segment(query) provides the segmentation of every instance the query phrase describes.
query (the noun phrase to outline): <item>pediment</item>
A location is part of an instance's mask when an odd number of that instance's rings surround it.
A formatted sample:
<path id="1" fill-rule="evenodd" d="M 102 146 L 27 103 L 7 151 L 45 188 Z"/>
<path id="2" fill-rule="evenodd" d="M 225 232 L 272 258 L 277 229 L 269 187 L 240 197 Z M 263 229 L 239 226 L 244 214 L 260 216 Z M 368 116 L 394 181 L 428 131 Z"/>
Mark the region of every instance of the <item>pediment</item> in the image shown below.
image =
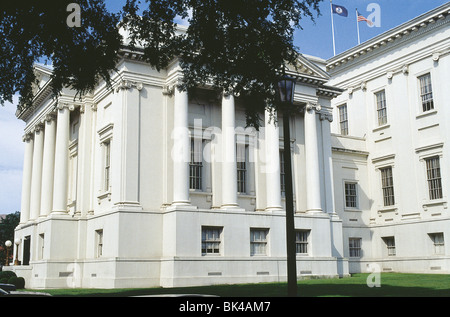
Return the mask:
<path id="1" fill-rule="evenodd" d="M 330 75 L 327 72 L 303 55 L 300 54 L 297 60 L 297 64 L 296 65 L 292 65 L 292 64 L 287 65 L 287 70 L 298 74 L 301 75 L 309 76 L 314 77 L 327 81 L 330 79 Z"/>
<path id="2" fill-rule="evenodd" d="M 34 96 L 36 96 L 41 89 L 50 81 L 52 70 L 49 68 L 39 64 L 35 64 L 34 67 L 34 72 L 36 79 L 34 83 L 32 83 L 32 91 Z"/>

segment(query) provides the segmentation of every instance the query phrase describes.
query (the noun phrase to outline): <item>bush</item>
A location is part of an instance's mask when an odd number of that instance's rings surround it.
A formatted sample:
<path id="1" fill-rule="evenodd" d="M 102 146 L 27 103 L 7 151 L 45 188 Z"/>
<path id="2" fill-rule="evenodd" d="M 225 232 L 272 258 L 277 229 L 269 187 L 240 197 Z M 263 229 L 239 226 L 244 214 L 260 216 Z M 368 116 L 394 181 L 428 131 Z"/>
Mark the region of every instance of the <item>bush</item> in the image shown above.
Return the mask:
<path id="1" fill-rule="evenodd" d="M 23 289 L 25 286 L 25 279 L 22 277 L 13 276 L 8 279 L 8 284 L 12 284 L 16 286 L 17 289 Z"/>
<path id="2" fill-rule="evenodd" d="M 16 273 L 12 271 L 0 271 L 0 279 L 6 278 L 7 279 L 8 279 L 12 277 L 17 277 Z"/>
<path id="3" fill-rule="evenodd" d="M 0 283 L 3 284 L 7 284 L 8 280 L 8 278 L 4 277 L 5 278 L 0 278 Z"/>

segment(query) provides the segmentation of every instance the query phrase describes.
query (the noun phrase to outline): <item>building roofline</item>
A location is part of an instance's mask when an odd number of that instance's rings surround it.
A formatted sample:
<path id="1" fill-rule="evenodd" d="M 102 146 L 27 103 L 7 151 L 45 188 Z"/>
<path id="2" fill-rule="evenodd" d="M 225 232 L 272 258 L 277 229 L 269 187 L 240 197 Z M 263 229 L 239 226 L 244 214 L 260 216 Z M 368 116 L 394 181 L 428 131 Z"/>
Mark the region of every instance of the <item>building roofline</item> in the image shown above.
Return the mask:
<path id="1" fill-rule="evenodd" d="M 439 20 L 446 18 L 450 13 L 450 2 L 446 3 L 419 16 L 387 31 L 369 40 L 358 45 L 335 56 L 327 60 L 327 70 L 330 70 L 357 58 L 369 52 L 379 49 L 389 43 L 401 38 L 406 35 L 419 30 L 421 28 L 434 23 Z"/>

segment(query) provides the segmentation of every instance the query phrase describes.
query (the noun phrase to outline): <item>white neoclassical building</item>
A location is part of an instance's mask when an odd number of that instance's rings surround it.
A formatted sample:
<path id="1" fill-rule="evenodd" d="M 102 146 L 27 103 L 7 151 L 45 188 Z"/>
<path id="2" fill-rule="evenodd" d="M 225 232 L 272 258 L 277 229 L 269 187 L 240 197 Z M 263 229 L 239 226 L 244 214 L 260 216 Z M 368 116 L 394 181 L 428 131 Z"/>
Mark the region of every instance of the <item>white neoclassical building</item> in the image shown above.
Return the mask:
<path id="1" fill-rule="evenodd" d="M 332 77 L 330 84 L 345 90 L 342 94 L 333 100 L 332 146 L 336 211 L 343 222 L 344 257 L 349 259 L 349 272 L 366 272 L 369 268 L 383 271 L 441 273 L 450 273 L 450 216 L 448 205 L 450 190 L 450 103 L 449 99 L 450 81 L 450 3 L 447 3 L 372 39 L 338 55 L 327 61 L 327 70 Z"/>
<path id="2" fill-rule="evenodd" d="M 17 118 L 26 121 L 21 220 L 14 237 L 20 241 L 16 253 L 21 264 L 12 268 L 27 280 L 27 286 L 37 288 L 64 287 L 120 287 L 177 286 L 286 280 L 286 265 L 282 113 L 278 114 L 278 125 L 274 125 L 267 112 L 261 132 L 246 128 L 244 106 L 239 96 L 219 95 L 206 86 L 191 97 L 173 87 L 182 76 L 177 60 L 159 73 L 141 60 L 139 53 L 123 50 L 113 90 L 101 84 L 93 94 L 74 100 L 74 92 L 66 89 L 57 100 L 50 97 L 49 77 L 51 70 L 36 65 L 39 82 L 32 108 L 17 112 Z M 303 109 L 291 119 L 291 145 L 294 185 L 297 274 L 299 278 L 307 276 L 331 277 L 372 270 L 408 272 L 450 272 L 449 162 L 450 106 L 447 96 L 450 85 L 450 7 L 447 3 L 326 61 L 311 56 L 300 56 L 298 71 L 288 71 L 297 78 L 294 100 Z"/>
<path id="3" fill-rule="evenodd" d="M 39 82 L 32 107 L 18 112 L 17 117 L 26 122 L 24 140 L 25 148 L 21 216 L 15 235 L 20 240 L 17 255 L 22 264 L 13 268 L 27 279 L 28 288 L 73 287 L 94 287 L 99 288 L 200 285 L 204 284 L 273 281 L 286 280 L 286 264 L 282 119 L 275 125 L 268 113 L 264 114 L 265 123 L 259 132 L 246 128 L 244 105 L 238 96 L 220 95 L 205 86 L 192 96 L 175 88 L 182 75 L 178 61 L 174 61 L 168 68 L 158 72 L 142 61 L 139 53 L 123 50 L 113 89 L 100 85 L 92 95 L 74 98 L 75 92 L 67 89 L 55 100 L 50 93 L 50 70 L 36 65 Z M 326 85 L 330 78 L 325 69 L 302 55 L 298 61 L 298 71 L 287 71 L 297 79 L 294 101 L 304 109 L 293 117 L 291 123 L 291 143 L 295 196 L 295 221 L 298 276 L 342 276 L 348 274 L 348 262 L 343 256 L 342 222 L 335 212 L 333 193 L 331 122 L 332 118 L 331 99 L 342 91 Z"/>

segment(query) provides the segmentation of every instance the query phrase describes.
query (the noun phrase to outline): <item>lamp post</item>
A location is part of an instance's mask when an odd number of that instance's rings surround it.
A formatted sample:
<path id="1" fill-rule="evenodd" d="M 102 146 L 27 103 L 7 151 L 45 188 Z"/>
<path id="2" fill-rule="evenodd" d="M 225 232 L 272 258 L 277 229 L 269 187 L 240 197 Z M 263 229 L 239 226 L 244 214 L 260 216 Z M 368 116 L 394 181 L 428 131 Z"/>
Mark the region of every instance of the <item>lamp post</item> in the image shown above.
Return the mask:
<path id="1" fill-rule="evenodd" d="M 5 243 L 6 249 L 6 255 L 5 266 L 9 266 L 9 251 L 12 244 L 13 243 L 9 240 L 8 239 Z"/>
<path id="2" fill-rule="evenodd" d="M 285 75 L 278 81 L 278 93 L 283 112 L 283 128 L 284 150 L 285 190 L 286 214 L 286 236 L 287 260 L 288 296 L 297 296 L 297 284 L 296 261 L 295 230 L 294 219 L 292 173 L 290 135 L 290 113 L 292 106 L 295 87 L 295 79 Z"/>
<path id="3" fill-rule="evenodd" d="M 18 265 L 20 264 L 18 258 L 18 254 L 19 248 L 18 250 L 19 245 L 21 242 L 22 241 L 18 238 L 16 238 L 14 242 L 16 246 L 16 255 L 14 263 L 14 265 Z"/>

